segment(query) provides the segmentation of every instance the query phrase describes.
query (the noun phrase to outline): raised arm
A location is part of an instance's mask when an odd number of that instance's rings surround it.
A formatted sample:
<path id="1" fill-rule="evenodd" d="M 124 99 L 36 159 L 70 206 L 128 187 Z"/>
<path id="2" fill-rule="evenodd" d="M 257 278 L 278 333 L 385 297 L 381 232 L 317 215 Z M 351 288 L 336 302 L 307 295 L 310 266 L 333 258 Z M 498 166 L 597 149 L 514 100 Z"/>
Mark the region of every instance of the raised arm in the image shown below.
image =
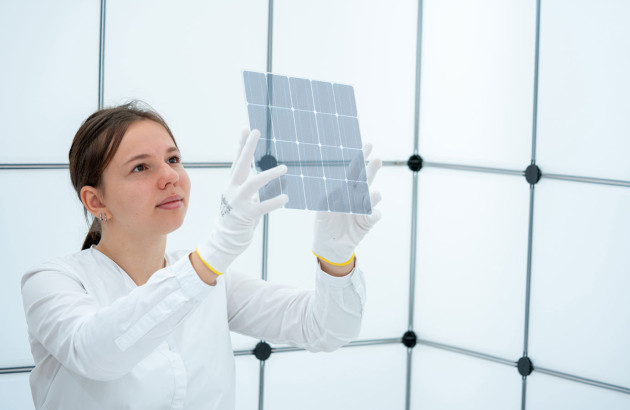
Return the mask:
<path id="1" fill-rule="evenodd" d="M 25 312 L 30 334 L 63 366 L 84 377 L 96 380 L 113 380 L 123 376 L 157 347 L 189 313 L 193 311 L 215 288 L 201 281 L 186 255 L 171 266 L 160 270 L 153 274 L 147 283 L 134 289 L 128 294 L 115 300 L 110 306 L 101 307 L 94 296 L 88 294 L 76 276 L 72 274 L 70 267 L 54 264 L 48 264 L 39 269 L 27 273 L 22 280 L 22 293 Z"/>
<path id="2" fill-rule="evenodd" d="M 310 351 L 332 351 L 356 338 L 360 329 L 365 300 L 365 286 L 362 272 L 356 267 L 351 274 L 340 277 L 331 276 L 316 267 L 316 287 L 314 291 L 298 289 L 265 281 L 236 272 L 231 272 L 226 281 L 226 287 L 228 302 L 228 319 L 231 330 L 268 341 L 304 348 Z"/>

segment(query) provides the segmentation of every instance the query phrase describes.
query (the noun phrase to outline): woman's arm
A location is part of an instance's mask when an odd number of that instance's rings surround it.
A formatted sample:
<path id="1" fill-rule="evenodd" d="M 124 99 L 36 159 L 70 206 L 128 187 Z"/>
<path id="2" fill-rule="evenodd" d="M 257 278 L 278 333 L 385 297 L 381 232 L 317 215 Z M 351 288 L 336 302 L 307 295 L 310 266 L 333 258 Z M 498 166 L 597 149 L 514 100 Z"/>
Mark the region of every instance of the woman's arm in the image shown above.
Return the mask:
<path id="1" fill-rule="evenodd" d="M 134 289 L 127 295 L 116 300 L 109 306 L 101 307 L 70 272 L 71 267 L 48 263 L 41 269 L 29 272 L 22 278 L 22 295 L 29 331 L 63 366 L 84 377 L 96 380 L 114 380 L 126 374 L 160 344 L 185 317 L 194 310 L 205 297 L 215 289 L 201 281 L 186 255 L 172 265 L 154 273 L 147 283 Z"/>
<path id="2" fill-rule="evenodd" d="M 363 274 L 357 267 L 350 274 L 340 277 L 335 277 L 323 272 L 318 266 L 316 274 L 316 291 L 302 290 L 265 281 L 236 272 L 230 272 L 226 282 L 228 306 L 228 319 L 231 330 L 276 343 L 288 344 L 312 351 L 332 351 L 356 338 L 359 332 L 364 308 L 365 292 Z"/>

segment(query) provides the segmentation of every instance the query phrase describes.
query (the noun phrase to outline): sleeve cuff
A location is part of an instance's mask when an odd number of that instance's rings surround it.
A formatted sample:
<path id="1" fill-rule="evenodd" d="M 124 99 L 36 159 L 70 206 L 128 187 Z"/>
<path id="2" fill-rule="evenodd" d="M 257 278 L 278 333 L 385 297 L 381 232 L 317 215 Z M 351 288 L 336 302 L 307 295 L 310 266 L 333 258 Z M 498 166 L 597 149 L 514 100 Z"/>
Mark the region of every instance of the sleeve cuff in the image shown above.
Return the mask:
<path id="1" fill-rule="evenodd" d="M 356 264 L 353 270 L 348 274 L 344 276 L 340 277 L 333 276 L 328 274 L 322 270 L 320 264 L 316 259 L 316 268 L 318 279 L 328 286 L 340 288 L 344 288 L 352 285 L 353 281 L 352 279 L 357 269 Z"/>
<path id="2" fill-rule="evenodd" d="M 194 299 L 210 291 L 213 287 L 209 286 L 203 282 L 193 267 L 189 257 L 189 253 L 186 253 L 183 257 L 176 261 L 171 267 L 172 272 L 177 279 L 184 294 L 190 299 Z"/>

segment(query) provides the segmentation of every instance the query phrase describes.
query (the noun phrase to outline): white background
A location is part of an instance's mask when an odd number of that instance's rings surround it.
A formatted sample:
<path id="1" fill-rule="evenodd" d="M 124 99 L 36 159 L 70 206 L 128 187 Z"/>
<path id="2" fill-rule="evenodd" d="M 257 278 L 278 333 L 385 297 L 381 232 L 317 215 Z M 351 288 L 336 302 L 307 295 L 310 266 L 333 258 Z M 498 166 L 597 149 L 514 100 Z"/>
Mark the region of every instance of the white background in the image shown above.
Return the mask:
<path id="1" fill-rule="evenodd" d="M 403 165 L 383 167 L 373 186 L 383 194 L 382 220 L 356 251 L 366 276 L 368 299 L 360 340 L 400 338 L 409 326 L 410 256 L 416 254 L 413 327 L 419 338 L 515 362 L 523 355 L 530 187 L 522 176 L 426 167 L 418 175 L 416 248 L 412 249 L 412 172 L 404 165 L 414 149 L 414 120 L 419 117 L 419 154 L 428 162 L 523 171 L 532 161 L 532 134 L 536 131 L 536 163 L 544 173 L 630 181 L 630 79 L 630 3 L 624 0 L 542 0 L 537 126 L 533 131 L 536 17 L 535 0 L 424 0 L 422 42 L 417 44 L 418 2 L 340 0 L 274 1 L 272 59 L 275 73 L 354 85 L 363 141 L 374 143 L 374 156 Z M 267 62 L 268 2 L 261 0 L 171 2 L 108 0 L 106 11 L 104 98 L 106 107 L 134 99 L 143 99 L 164 116 L 176 136 L 185 162 L 230 162 L 241 127 L 247 123 L 241 70 L 265 71 Z M 536 366 L 630 389 L 629 322 L 630 251 L 630 188 L 543 178 L 535 187 L 528 356 Z M 19 1 L 0 0 L 0 164 L 66 163 L 70 143 L 81 122 L 98 107 L 100 0 Z M 0 286 L 0 368 L 32 366 L 18 283 L 25 269 L 41 261 L 79 250 L 88 226 L 66 170 L 0 169 L 0 257 L 4 263 Z M 271 409 L 404 409 L 408 350 L 400 343 L 344 348 L 328 355 L 303 352 L 274 353 L 265 364 L 265 407 Z M 512 366 L 419 344 L 413 351 L 410 402 L 412 409 L 521 409 L 522 378 Z M 313 213 L 280 209 L 269 217 L 268 279 L 307 288 L 314 286 L 311 248 Z M 534 372 L 527 383 L 527 409 L 630 409 L 630 395 Z M 192 193 L 187 222 L 169 238 L 169 249 L 193 247 L 211 228 L 227 169 L 191 169 Z M 237 409 L 258 409 L 259 362 L 251 355 L 237 357 Z M 27 373 L 0 374 L 0 408 L 32 409 Z M 254 275 L 261 275 L 263 234 L 260 227 L 253 244 L 235 264 Z M 422 45 L 420 105 L 415 104 L 417 50 Z M 252 350 L 258 340 L 234 334 L 234 349 Z"/>

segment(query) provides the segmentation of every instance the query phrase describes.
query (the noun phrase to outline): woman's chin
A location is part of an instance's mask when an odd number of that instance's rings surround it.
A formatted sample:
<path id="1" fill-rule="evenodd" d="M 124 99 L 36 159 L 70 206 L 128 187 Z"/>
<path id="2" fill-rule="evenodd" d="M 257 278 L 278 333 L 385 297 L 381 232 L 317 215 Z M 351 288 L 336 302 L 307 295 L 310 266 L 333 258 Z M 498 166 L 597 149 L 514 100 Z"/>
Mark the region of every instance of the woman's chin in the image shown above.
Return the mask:
<path id="1" fill-rule="evenodd" d="M 175 215 L 171 218 L 166 219 L 166 218 L 161 219 L 156 225 L 157 225 L 160 234 L 169 234 L 177 230 L 183 225 L 185 213 L 180 216 L 175 217 Z"/>

